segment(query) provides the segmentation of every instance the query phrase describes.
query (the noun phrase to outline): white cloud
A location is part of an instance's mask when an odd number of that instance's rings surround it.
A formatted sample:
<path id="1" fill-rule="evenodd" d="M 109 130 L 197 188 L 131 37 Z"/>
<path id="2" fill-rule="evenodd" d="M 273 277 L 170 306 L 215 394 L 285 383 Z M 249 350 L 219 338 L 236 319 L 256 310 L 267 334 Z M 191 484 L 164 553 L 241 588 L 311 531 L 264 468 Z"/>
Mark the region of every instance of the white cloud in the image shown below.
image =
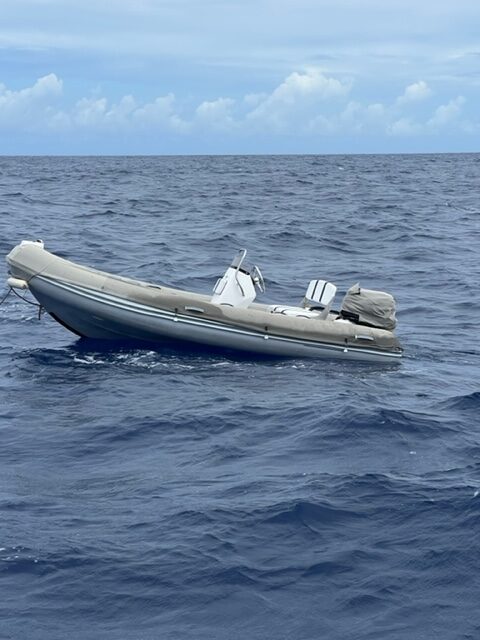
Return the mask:
<path id="1" fill-rule="evenodd" d="M 387 108 L 382 104 L 378 103 L 367 105 L 365 108 L 362 104 L 355 102 L 350 102 L 340 115 L 339 119 L 342 130 L 353 131 L 357 133 L 361 133 L 369 130 L 373 130 L 383 125 L 383 121 L 387 114 Z"/>
<path id="2" fill-rule="evenodd" d="M 83 98 L 79 100 L 69 112 L 62 111 L 52 112 L 49 122 L 50 127 L 54 129 L 90 129 L 95 130 L 100 128 L 113 129 L 129 125 L 129 118 L 136 106 L 134 98 L 129 95 L 123 97 L 118 104 L 114 104 L 109 107 L 108 101 L 105 97 L 99 98 Z"/>
<path id="3" fill-rule="evenodd" d="M 78 131 L 89 131 L 97 133 L 148 134 L 161 131 L 179 135 L 202 133 L 253 136 L 260 131 L 283 136 L 360 135 L 366 137 L 370 135 L 404 136 L 433 135 L 447 128 L 464 132 L 479 132 L 479 122 L 468 120 L 464 114 L 465 97 L 459 96 L 438 106 L 425 117 L 425 111 L 412 113 L 414 105 L 432 94 L 426 82 L 421 81 L 408 85 L 401 97 L 390 103 L 375 102 L 367 103 L 350 98 L 351 84 L 326 76 L 320 69 L 312 68 L 304 72 L 292 72 L 269 94 L 248 94 L 237 100 L 227 97 L 204 101 L 187 109 L 185 105 L 180 105 L 172 92 L 141 104 L 133 95 L 125 95 L 115 103 L 101 95 L 81 98 L 70 107 L 58 104 L 63 100 L 62 81 L 53 73 L 38 79 L 31 87 L 13 91 L 0 84 L 0 127 L 19 131 L 57 131 L 68 132 L 73 136 Z"/>
<path id="4" fill-rule="evenodd" d="M 335 134 L 338 130 L 338 124 L 334 118 L 328 117 L 321 114 L 315 116 L 307 123 L 305 127 L 307 131 L 313 134 L 326 135 L 330 135 Z"/>
<path id="5" fill-rule="evenodd" d="M 300 99 L 310 98 L 325 99 L 342 95 L 348 92 L 349 87 L 338 80 L 326 77 L 321 70 L 315 68 L 311 68 L 304 73 L 294 72 L 287 77 L 273 92 L 267 100 L 271 104 L 294 104 Z"/>
<path id="6" fill-rule="evenodd" d="M 439 106 L 435 111 L 431 119 L 427 122 L 427 126 L 434 131 L 442 128 L 443 127 L 452 125 L 452 123 L 458 122 L 460 116 L 462 112 L 463 105 L 465 104 L 465 98 L 459 95 L 456 99 L 450 100 L 447 104 Z"/>
<path id="7" fill-rule="evenodd" d="M 116 131 L 131 132 L 135 130 L 142 130 L 149 131 L 161 129 L 181 133 L 188 131 L 190 125 L 182 119 L 176 111 L 175 97 L 172 93 L 165 96 L 156 98 L 153 102 L 138 105 L 133 96 L 129 95 L 123 96 L 118 103 L 109 104 L 107 98 L 103 97 L 98 98 L 94 97 L 80 99 L 70 111 L 51 112 L 49 126 L 53 129 L 65 130 L 86 129 L 101 131 Z"/>
<path id="8" fill-rule="evenodd" d="M 249 94 L 245 95 L 243 99 L 243 103 L 248 107 L 252 108 L 257 106 L 267 98 L 269 94 L 263 93 L 257 93 L 255 94 Z"/>
<path id="9" fill-rule="evenodd" d="M 247 119 L 252 123 L 280 132 L 292 123 L 300 121 L 304 124 L 306 119 L 310 120 L 319 109 L 322 102 L 345 96 L 350 91 L 350 85 L 324 75 L 322 71 L 316 68 L 310 68 L 305 73 L 293 72 L 269 95 L 264 99 L 247 115 Z"/>
<path id="10" fill-rule="evenodd" d="M 36 98 L 42 98 L 47 96 L 58 95 L 62 94 L 63 82 L 54 74 L 52 73 L 37 80 L 37 81 L 32 88 L 20 91 L 18 95 L 30 94 Z"/>
<path id="11" fill-rule="evenodd" d="M 434 134 L 448 127 L 450 131 L 458 128 L 465 131 L 471 130 L 475 130 L 476 125 L 461 119 L 463 107 L 466 101 L 463 96 L 459 96 L 447 103 L 436 108 L 432 116 L 424 122 L 420 122 L 408 117 L 402 117 L 392 123 L 387 129 L 388 133 L 398 136 L 430 135 Z"/>
<path id="12" fill-rule="evenodd" d="M 156 98 L 153 102 L 144 105 L 134 110 L 132 114 L 132 123 L 144 129 L 151 127 L 155 129 L 165 129 L 180 133 L 184 133 L 188 131 L 190 126 L 186 121 L 182 119 L 176 110 L 176 100 L 173 93 L 169 93 L 168 95 Z"/>
<path id="13" fill-rule="evenodd" d="M 365 106 L 358 102 L 354 101 L 350 101 L 338 114 L 336 113 L 329 116 L 322 115 L 318 115 L 311 120 L 309 124 L 309 128 L 313 133 L 326 134 L 366 134 L 381 131 L 385 129 L 390 117 L 389 110 L 386 106 L 380 103 L 373 103 Z"/>
<path id="14" fill-rule="evenodd" d="M 37 123 L 43 123 L 51 112 L 50 103 L 55 101 L 62 93 L 62 82 L 56 75 L 52 73 L 37 80 L 32 87 L 27 88 L 16 91 L 7 89 L 4 85 L 0 84 L 0 123 L 8 127 L 19 125 L 29 129 Z"/>
<path id="15" fill-rule="evenodd" d="M 106 113 L 107 113 L 108 103 L 106 98 L 94 99 L 96 98 L 83 98 L 77 103 L 72 115 L 72 120 L 74 124 L 84 128 L 96 128 L 104 122 Z"/>
<path id="16" fill-rule="evenodd" d="M 423 129 L 421 125 L 415 122 L 411 118 L 403 117 L 396 120 L 387 126 L 387 133 L 394 136 L 410 136 L 417 135 L 423 133 Z"/>
<path id="17" fill-rule="evenodd" d="M 432 92 L 430 88 L 425 81 L 422 80 L 415 83 L 408 85 L 405 90 L 402 96 L 399 97 L 397 101 L 400 104 L 412 103 L 422 101 L 426 99 L 431 96 Z"/>
<path id="18" fill-rule="evenodd" d="M 228 98 L 218 98 L 217 100 L 211 101 L 206 101 L 201 103 L 196 110 L 196 120 L 199 125 L 208 129 L 220 131 L 225 131 L 233 129 L 236 125 L 233 117 L 232 110 L 235 104 L 235 100 Z"/>

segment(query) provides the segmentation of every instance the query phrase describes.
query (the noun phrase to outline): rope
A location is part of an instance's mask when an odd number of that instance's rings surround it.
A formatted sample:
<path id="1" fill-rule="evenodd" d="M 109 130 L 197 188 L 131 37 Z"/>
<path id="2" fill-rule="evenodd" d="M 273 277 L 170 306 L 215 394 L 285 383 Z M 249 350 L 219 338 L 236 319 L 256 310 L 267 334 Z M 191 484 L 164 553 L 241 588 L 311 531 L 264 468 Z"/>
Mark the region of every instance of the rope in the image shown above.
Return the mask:
<path id="1" fill-rule="evenodd" d="M 23 296 L 19 294 L 12 288 L 11 287 L 11 291 L 21 300 L 27 303 L 37 307 L 41 307 L 41 305 L 40 304 L 29 300 Z"/>
<path id="2" fill-rule="evenodd" d="M 0 301 L 0 306 L 4 303 L 10 294 L 12 293 L 18 297 L 22 301 L 37 307 L 38 309 L 38 318 L 40 321 L 43 308 L 41 304 L 32 301 L 27 299 L 27 298 L 17 293 L 13 287 L 10 287 L 6 294 L 4 296 Z"/>
<path id="3" fill-rule="evenodd" d="M 5 295 L 1 300 L 0 303 L 0 307 L 3 304 L 13 290 L 11 286 Z"/>

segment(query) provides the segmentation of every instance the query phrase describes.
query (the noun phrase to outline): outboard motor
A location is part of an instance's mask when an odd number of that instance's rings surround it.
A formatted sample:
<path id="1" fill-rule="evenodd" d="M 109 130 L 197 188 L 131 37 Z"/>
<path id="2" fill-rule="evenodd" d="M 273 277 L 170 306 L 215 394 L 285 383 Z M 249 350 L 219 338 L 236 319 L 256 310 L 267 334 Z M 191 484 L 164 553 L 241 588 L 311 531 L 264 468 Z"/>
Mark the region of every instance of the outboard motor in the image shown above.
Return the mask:
<path id="1" fill-rule="evenodd" d="M 350 321 L 359 324 L 392 331 L 396 328 L 396 305 L 395 300 L 392 295 L 385 292 L 366 289 L 362 287 L 357 283 L 348 290 L 343 300 L 339 317 Z"/>
<path id="2" fill-rule="evenodd" d="M 211 302 L 215 304 L 244 308 L 248 307 L 255 299 L 256 295 L 255 286 L 262 292 L 265 291 L 264 281 L 261 273 L 258 267 L 254 266 L 251 272 L 241 267 L 247 254 L 246 249 L 242 249 L 238 253 L 227 270 L 223 277 L 218 280 L 214 287 Z"/>

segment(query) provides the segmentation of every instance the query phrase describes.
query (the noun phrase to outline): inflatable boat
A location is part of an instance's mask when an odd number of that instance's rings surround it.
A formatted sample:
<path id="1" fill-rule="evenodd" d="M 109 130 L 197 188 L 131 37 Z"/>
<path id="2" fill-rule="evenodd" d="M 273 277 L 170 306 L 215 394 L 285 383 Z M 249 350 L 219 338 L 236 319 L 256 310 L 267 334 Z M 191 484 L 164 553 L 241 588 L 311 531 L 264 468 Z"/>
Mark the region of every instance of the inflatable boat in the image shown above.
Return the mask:
<path id="1" fill-rule="evenodd" d="M 311 280 L 302 302 L 297 306 L 262 304 L 255 302 L 257 291 L 264 292 L 264 280 L 258 267 L 245 267 L 246 249 L 238 253 L 224 275 L 216 283 L 210 296 L 126 278 L 76 264 L 46 251 L 42 241 L 23 241 L 6 256 L 9 269 L 8 286 L 14 290 L 29 290 L 40 306 L 62 325 L 78 336 L 109 340 L 130 339 L 164 343 L 181 341 L 255 354 L 264 354 L 281 357 L 312 357 L 377 362 L 391 362 L 402 357 L 402 349 L 395 335 L 395 301 L 390 294 L 354 286 L 347 292 L 338 311 L 331 310 L 337 287 L 326 280 Z"/>

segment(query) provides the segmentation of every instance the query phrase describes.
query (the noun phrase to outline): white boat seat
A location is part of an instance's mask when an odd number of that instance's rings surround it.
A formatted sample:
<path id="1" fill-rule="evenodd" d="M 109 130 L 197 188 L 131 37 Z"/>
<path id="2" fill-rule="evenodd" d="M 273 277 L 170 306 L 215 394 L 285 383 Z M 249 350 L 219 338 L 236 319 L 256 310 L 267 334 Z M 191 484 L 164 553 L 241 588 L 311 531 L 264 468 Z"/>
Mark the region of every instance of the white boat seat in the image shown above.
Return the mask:
<path id="1" fill-rule="evenodd" d="M 246 308 L 255 300 L 256 294 L 255 286 L 263 285 L 263 279 L 257 267 L 255 267 L 258 280 L 256 282 L 250 272 L 246 271 L 242 266 L 247 253 L 246 249 L 242 249 L 237 254 L 222 278 L 218 279 L 215 285 L 211 301 L 214 304 L 240 308 Z"/>
<path id="2" fill-rule="evenodd" d="M 337 288 L 333 283 L 322 280 L 311 280 L 308 286 L 303 302 L 303 306 L 307 309 L 317 311 L 320 313 L 320 317 L 323 319 L 327 318 L 335 296 Z"/>
<path id="3" fill-rule="evenodd" d="M 271 313 L 280 314 L 293 317 L 316 318 L 318 319 L 320 317 L 320 313 L 316 311 L 311 310 L 304 307 L 286 306 L 277 305 L 273 305 L 268 308 Z"/>

